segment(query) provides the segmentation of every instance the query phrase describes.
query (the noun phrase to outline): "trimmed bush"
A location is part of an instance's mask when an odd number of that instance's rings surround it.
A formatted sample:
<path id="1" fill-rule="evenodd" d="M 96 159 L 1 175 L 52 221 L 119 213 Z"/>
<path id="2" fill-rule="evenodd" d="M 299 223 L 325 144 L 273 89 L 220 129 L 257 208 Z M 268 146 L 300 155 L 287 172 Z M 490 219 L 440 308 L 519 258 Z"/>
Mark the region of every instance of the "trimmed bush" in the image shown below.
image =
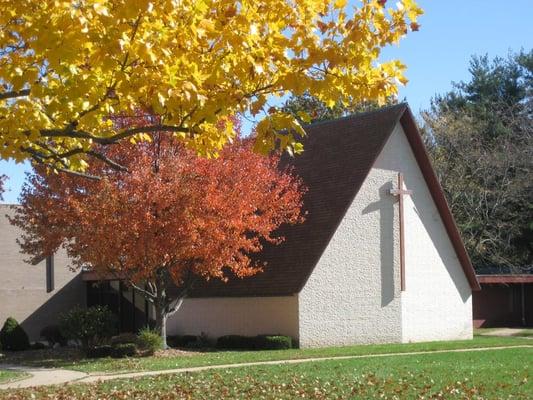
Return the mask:
<path id="1" fill-rule="evenodd" d="M 137 335 L 133 333 L 123 333 L 116 336 L 113 336 L 110 341 L 111 345 L 116 345 L 121 344 L 132 343 L 136 344 L 138 339 Z"/>
<path id="2" fill-rule="evenodd" d="M 41 338 L 45 339 L 49 344 L 51 348 L 57 343 L 63 347 L 67 345 L 68 340 L 62 335 L 58 325 L 50 325 L 43 328 L 40 333 Z"/>
<path id="3" fill-rule="evenodd" d="M 161 335 L 156 331 L 147 327 L 140 330 L 137 336 L 137 343 L 140 349 L 145 350 L 148 354 L 152 354 L 156 351 L 161 349 L 163 345 L 163 341 Z"/>
<path id="4" fill-rule="evenodd" d="M 175 348 L 180 347 L 191 347 L 195 343 L 198 341 L 198 337 L 193 335 L 173 335 L 171 336 L 167 336 L 167 342 L 168 346 Z"/>
<path id="5" fill-rule="evenodd" d="M 206 332 L 201 332 L 201 334 L 197 337 L 197 341 L 196 344 L 197 348 L 206 348 L 211 347 L 215 344 L 214 340 L 210 339 Z"/>
<path id="6" fill-rule="evenodd" d="M 259 350 L 277 350 L 288 349 L 292 348 L 292 338 L 288 336 L 276 335 L 260 335 L 255 338 L 255 348 Z"/>
<path id="7" fill-rule="evenodd" d="M 77 307 L 60 316 L 60 331 L 67 339 L 71 339 L 79 341 L 85 350 L 100 344 L 105 340 L 110 338 L 117 332 L 117 320 L 114 314 L 106 307 L 97 306 L 84 309 Z"/>
<path id="8" fill-rule="evenodd" d="M 87 358 L 99 358 L 110 357 L 113 351 L 112 346 L 108 345 L 100 345 L 102 346 L 97 346 L 91 347 L 87 349 L 86 354 Z"/>
<path id="9" fill-rule="evenodd" d="M 137 350 L 137 346 L 133 343 L 124 343 L 122 344 L 117 344 L 111 347 L 111 355 L 113 358 L 117 358 L 132 357 L 136 355 Z"/>
<path id="10" fill-rule="evenodd" d="M 218 338 L 216 343 L 216 347 L 222 349 L 248 350 L 255 349 L 255 338 L 251 337 L 236 335 L 225 335 L 227 336 L 222 336 Z"/>
<path id="11" fill-rule="evenodd" d="M 30 349 L 33 350 L 42 350 L 47 348 L 48 347 L 44 344 L 40 342 L 34 342 L 34 343 L 30 345 Z"/>
<path id="12" fill-rule="evenodd" d="M 288 349 L 292 348 L 292 338 L 288 336 L 276 335 L 261 335 L 254 337 L 235 335 L 227 335 L 218 338 L 216 345 L 217 348 L 222 349 L 245 350 L 271 350 Z"/>
<path id="13" fill-rule="evenodd" d="M 87 358 L 101 358 L 110 357 L 117 358 L 132 357 L 137 354 L 137 345 L 134 343 L 128 342 L 130 343 L 116 343 L 112 345 L 104 345 L 92 346 L 87 349 L 86 354 Z"/>
<path id="14" fill-rule="evenodd" d="M 13 317 L 8 317 L 5 322 L 2 329 L 0 331 L 0 338 L 1 348 L 5 350 L 18 351 L 26 350 L 30 348 L 30 344 L 28 336 L 22 327 L 18 323 Z"/>

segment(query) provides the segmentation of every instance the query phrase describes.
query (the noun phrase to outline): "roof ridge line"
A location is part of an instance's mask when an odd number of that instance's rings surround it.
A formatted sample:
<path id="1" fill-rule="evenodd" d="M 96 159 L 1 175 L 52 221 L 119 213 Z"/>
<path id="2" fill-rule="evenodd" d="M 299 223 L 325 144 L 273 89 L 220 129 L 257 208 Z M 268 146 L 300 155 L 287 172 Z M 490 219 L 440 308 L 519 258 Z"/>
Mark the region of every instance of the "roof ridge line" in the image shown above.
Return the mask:
<path id="1" fill-rule="evenodd" d="M 388 111 L 395 108 L 405 108 L 403 109 L 409 108 L 408 103 L 404 102 L 400 102 L 402 103 L 393 104 L 385 106 L 370 110 L 352 113 L 341 117 L 318 121 L 303 125 L 301 126 L 305 129 L 306 128 L 314 127 L 330 123 L 352 119 L 363 117 L 374 114 L 377 114 Z"/>

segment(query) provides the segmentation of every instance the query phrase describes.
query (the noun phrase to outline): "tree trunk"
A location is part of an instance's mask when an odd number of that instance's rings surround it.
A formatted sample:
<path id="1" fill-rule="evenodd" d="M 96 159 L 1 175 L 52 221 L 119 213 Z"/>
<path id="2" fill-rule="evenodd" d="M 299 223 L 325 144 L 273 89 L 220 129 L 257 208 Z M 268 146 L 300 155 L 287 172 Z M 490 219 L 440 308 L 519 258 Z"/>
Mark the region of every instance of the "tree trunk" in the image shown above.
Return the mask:
<path id="1" fill-rule="evenodd" d="M 168 348 L 167 342 L 166 325 L 167 321 L 167 317 L 166 306 L 159 304 L 155 304 L 156 322 L 156 330 L 160 333 L 162 340 L 162 346 L 164 350 Z"/>
<path id="2" fill-rule="evenodd" d="M 155 283 L 156 291 L 154 302 L 156 317 L 156 330 L 160 333 L 162 340 L 162 345 L 163 349 L 168 349 L 166 327 L 167 329 L 167 321 L 168 317 L 174 314 L 181 306 L 185 298 L 192 283 L 188 283 L 179 297 L 175 297 L 169 298 L 167 292 L 167 288 L 169 284 L 165 279 L 164 273 L 160 273 Z"/>
<path id="3" fill-rule="evenodd" d="M 167 340 L 167 308 L 163 301 L 156 301 L 155 306 L 155 328 L 159 333 L 163 342 L 163 350 L 168 349 Z"/>

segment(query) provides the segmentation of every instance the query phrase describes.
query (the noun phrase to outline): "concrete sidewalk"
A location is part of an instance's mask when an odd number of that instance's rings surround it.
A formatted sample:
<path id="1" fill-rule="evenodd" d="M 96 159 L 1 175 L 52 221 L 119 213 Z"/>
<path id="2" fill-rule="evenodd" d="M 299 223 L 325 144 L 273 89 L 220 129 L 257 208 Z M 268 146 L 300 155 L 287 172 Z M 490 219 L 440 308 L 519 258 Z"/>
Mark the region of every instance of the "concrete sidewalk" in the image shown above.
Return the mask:
<path id="1" fill-rule="evenodd" d="M 93 383 L 117 379 L 127 379 L 168 374 L 177 374 L 182 373 L 256 366 L 296 364 L 334 360 L 364 359 L 434 354 L 449 353 L 477 352 L 482 351 L 494 351 L 518 348 L 533 348 L 533 345 L 519 345 L 515 346 L 506 346 L 441 350 L 409 352 L 383 353 L 377 354 L 312 358 L 254 362 L 234 364 L 214 365 L 163 370 L 113 374 L 99 374 L 95 373 L 91 374 L 75 371 L 60 369 L 26 369 L 21 367 L 17 367 L 19 371 L 22 371 L 33 375 L 28 378 L 13 382 L 0 385 L 0 389 L 13 389 L 47 385 L 82 383 Z"/>
<path id="2" fill-rule="evenodd" d="M 529 339 L 533 339 L 533 336 L 526 336 L 529 335 L 533 335 L 533 329 L 529 328 L 488 328 L 486 332 L 480 330 L 479 334 L 485 336 L 513 337 L 524 338 Z"/>
<path id="3" fill-rule="evenodd" d="M 45 368 L 30 368 L 21 366 L 9 365 L 0 365 L 0 369 L 4 370 L 19 371 L 31 375 L 27 377 L 0 385 L 0 390 L 4 389 L 25 388 L 35 386 L 62 384 L 80 379 L 88 376 L 88 373 L 63 369 Z"/>

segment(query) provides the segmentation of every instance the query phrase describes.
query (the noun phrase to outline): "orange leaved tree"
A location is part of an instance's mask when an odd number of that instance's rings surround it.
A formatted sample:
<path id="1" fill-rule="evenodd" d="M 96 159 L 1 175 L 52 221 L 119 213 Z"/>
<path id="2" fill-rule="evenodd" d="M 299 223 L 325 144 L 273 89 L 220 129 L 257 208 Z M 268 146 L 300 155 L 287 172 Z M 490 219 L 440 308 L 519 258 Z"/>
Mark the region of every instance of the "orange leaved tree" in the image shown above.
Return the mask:
<path id="1" fill-rule="evenodd" d="M 301 208 L 303 188 L 300 180 L 287 169 L 279 169 L 279 157 L 264 157 L 252 151 L 250 142 L 240 140 L 225 148 L 217 159 L 201 158 L 166 135 L 154 133 L 152 141 L 135 145 L 123 143 L 104 150 L 128 168 L 127 172 L 112 168 L 105 162 L 91 164 L 90 171 L 104 177 L 99 180 L 90 180 L 66 174 L 49 174 L 39 168 L 30 176 L 21 196 L 21 206 L 12 222 L 24 230 L 21 244 L 25 252 L 35 257 L 53 253 L 61 246 L 65 247 L 75 267 L 89 267 L 95 271 L 120 277 L 145 296 L 154 307 L 156 314 L 156 326 L 166 343 L 166 321 L 168 316 L 177 311 L 194 282 L 199 279 L 225 279 L 225 271 L 232 271 L 238 278 L 259 273 L 264 265 L 250 255 L 260 251 L 265 242 L 277 243 L 284 239 L 273 232 L 283 223 L 293 224 L 303 222 Z"/>

